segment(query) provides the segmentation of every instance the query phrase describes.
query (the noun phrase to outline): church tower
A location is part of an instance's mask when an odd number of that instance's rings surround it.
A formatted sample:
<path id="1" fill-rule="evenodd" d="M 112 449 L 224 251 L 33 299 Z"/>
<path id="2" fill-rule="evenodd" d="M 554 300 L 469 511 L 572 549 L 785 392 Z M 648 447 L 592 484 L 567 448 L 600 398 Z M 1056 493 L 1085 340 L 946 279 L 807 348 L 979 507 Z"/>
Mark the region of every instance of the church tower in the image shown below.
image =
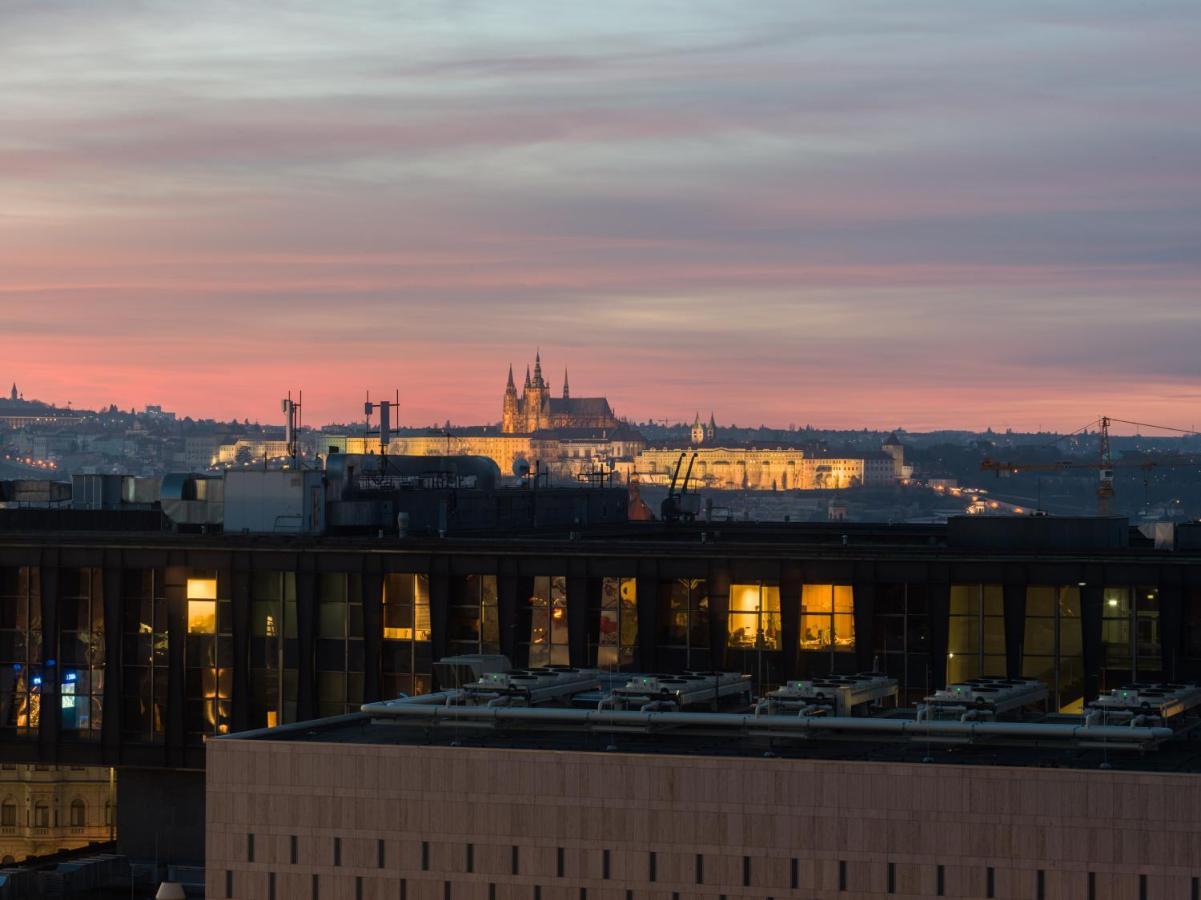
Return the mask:
<path id="1" fill-rule="evenodd" d="M 536 355 L 533 376 L 524 394 L 523 401 L 526 423 L 526 432 L 533 432 L 549 426 L 549 409 L 550 405 L 549 388 L 543 377 L 539 351 Z"/>
<path id="2" fill-rule="evenodd" d="M 705 429 L 700 420 L 698 411 L 695 417 L 694 422 L 691 428 L 691 441 L 693 446 L 699 446 L 705 441 Z"/>
<path id="3" fill-rule="evenodd" d="M 10 399 L 15 402 L 19 400 L 19 393 L 15 381 L 12 386 Z"/>
<path id="4" fill-rule="evenodd" d="M 518 397 L 514 382 L 512 366 L 509 366 L 508 379 L 504 395 L 502 417 L 502 433 L 515 433 L 520 430 L 518 418 L 519 412 Z"/>
<path id="5" fill-rule="evenodd" d="M 705 427 L 705 439 L 709 441 L 714 441 L 716 438 L 716 428 L 717 428 L 713 412 L 711 411 L 710 419 Z"/>
<path id="6" fill-rule="evenodd" d="M 563 393 L 563 400 L 570 400 L 570 395 L 567 369 L 565 368 L 564 372 Z"/>

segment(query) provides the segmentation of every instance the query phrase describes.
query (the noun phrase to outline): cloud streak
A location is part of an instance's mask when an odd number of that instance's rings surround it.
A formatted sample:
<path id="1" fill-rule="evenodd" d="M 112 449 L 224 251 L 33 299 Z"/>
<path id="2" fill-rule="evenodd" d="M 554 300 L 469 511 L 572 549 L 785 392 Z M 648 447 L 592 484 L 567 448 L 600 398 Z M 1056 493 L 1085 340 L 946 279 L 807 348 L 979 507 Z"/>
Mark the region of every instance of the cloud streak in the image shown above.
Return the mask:
<path id="1" fill-rule="evenodd" d="M 8 4 L 0 14 L 0 316 L 9 374 L 38 395 L 82 404 L 164 402 L 191 414 L 267 418 L 280 391 L 303 386 L 316 418 L 349 419 L 363 388 L 401 386 L 409 421 L 494 421 L 505 368 L 539 343 L 551 358 L 570 357 L 576 390 L 610 393 L 620 411 L 636 418 L 690 415 L 697 402 L 728 420 L 837 425 L 1074 425 L 1098 411 L 1147 410 L 1178 424 L 1194 418 L 1201 220 L 1201 65 L 1195 55 L 1201 14 L 1192 3 L 1154 2 L 1131 11 L 1090 2 L 1019 2 L 991 7 L 938 0 L 898 7 L 891 3 L 622 4 L 447 3 L 213 3 Z"/>

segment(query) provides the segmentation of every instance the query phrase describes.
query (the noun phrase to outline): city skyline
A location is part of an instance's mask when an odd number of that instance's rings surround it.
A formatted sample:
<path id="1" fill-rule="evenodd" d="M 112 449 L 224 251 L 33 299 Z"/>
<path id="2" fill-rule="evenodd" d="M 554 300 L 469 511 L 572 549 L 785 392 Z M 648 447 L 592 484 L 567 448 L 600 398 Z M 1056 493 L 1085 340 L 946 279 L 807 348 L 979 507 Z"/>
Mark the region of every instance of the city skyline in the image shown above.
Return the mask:
<path id="1" fill-rule="evenodd" d="M 0 152 L 0 299 L 8 374 L 40 397 L 78 406 L 163 404 L 184 414 L 271 421 L 286 390 L 306 390 L 306 421 L 354 421 L 364 395 L 402 390 L 401 421 L 497 422 L 505 373 L 541 348 L 552 383 L 567 364 L 581 393 L 608 395 L 617 414 L 640 422 L 715 410 L 719 423 L 853 427 L 1071 429 L 1103 412 L 1188 428 L 1196 418 L 1199 151 L 1196 41 L 1201 14 L 1193 4 L 1016 3 L 990 9 L 938 1 L 916 6 L 766 3 L 589 9 L 550 4 L 381 6 L 302 3 L 268 9 L 116 3 L 91 11 L 52 1 L 6 9 L 0 42 L 6 60 Z"/>

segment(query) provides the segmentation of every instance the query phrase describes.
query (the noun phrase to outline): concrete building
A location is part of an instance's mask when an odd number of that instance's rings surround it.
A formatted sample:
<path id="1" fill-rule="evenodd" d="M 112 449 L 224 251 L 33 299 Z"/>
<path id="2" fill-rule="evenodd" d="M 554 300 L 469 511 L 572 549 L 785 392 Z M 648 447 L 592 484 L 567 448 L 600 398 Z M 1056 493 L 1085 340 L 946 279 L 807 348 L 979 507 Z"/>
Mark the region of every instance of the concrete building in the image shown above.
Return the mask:
<path id="1" fill-rule="evenodd" d="M 1048 747 L 1049 736 L 1021 742 L 978 736 L 952 743 L 937 737 L 888 738 L 840 728 L 896 719 L 841 718 L 820 734 L 799 736 L 797 716 L 630 712 L 624 727 L 604 725 L 606 714 L 575 709 L 570 724 L 543 715 L 548 709 L 465 708 L 441 703 L 409 708 L 422 717 L 399 716 L 401 704 L 374 704 L 362 715 L 212 740 L 207 749 L 206 897 L 214 899 L 303 898 L 354 900 L 676 900 L 680 898 L 1004 898 L 1008 900 L 1155 900 L 1195 896 L 1201 877 L 1201 778 L 1193 751 L 1168 741 L 1142 753 L 1082 747 L 1089 739 Z"/>

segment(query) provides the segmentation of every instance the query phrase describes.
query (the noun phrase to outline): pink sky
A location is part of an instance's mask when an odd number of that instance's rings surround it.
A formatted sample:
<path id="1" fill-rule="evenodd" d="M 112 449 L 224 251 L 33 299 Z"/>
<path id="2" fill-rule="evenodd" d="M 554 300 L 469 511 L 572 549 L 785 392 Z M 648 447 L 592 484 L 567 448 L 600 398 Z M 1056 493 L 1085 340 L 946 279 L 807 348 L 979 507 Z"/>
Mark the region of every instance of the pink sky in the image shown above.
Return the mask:
<path id="1" fill-rule="evenodd" d="M 49 1 L 6 12 L 0 47 L 0 374 L 33 397 L 80 406 L 162 404 L 185 415 L 277 420 L 280 396 L 303 388 L 308 422 L 357 419 L 363 394 L 399 391 L 406 424 L 496 422 L 508 363 L 521 375 L 538 346 L 555 388 L 568 365 L 574 394 L 606 394 L 622 416 L 679 420 L 713 410 L 720 423 L 854 427 L 1072 429 L 1101 414 L 1190 427 L 1199 421 L 1201 154 L 1197 6 L 1163 1 L 1127 14 L 1079 2 L 1020 2 L 989 8 L 956 2 L 807 4 L 769 2 L 656 9 L 519 2 L 496 7 L 290 4 L 285 9 L 205 10 L 118 1 L 93 11 Z"/>

